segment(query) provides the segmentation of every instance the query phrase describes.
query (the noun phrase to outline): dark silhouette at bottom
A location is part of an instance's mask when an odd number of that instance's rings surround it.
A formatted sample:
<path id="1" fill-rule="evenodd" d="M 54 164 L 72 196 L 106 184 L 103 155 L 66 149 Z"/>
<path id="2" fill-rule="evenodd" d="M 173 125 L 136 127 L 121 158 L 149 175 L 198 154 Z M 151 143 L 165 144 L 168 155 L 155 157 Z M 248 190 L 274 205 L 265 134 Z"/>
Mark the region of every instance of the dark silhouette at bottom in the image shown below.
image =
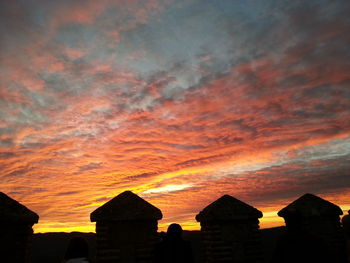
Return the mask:
<path id="1" fill-rule="evenodd" d="M 350 263 L 350 210 L 349 210 L 347 215 L 346 215 L 343 217 L 341 222 L 342 222 L 343 229 L 346 239 L 346 246 L 347 258 L 347 262 Z"/>
<path id="2" fill-rule="evenodd" d="M 88 245 L 85 239 L 81 237 L 75 237 L 70 240 L 70 241 L 67 248 L 63 263 L 89 263 L 88 256 L 89 258 L 89 250 Z"/>
<path id="3" fill-rule="evenodd" d="M 168 228 L 165 236 L 161 242 L 156 245 L 155 252 L 155 263 L 193 263 L 194 261 L 193 257 L 191 244 L 187 241 L 183 240 L 182 235 L 182 227 L 178 224 L 171 224 Z"/>
<path id="4" fill-rule="evenodd" d="M 287 218 L 285 218 L 287 227 L 286 233 L 279 238 L 277 242 L 276 248 L 273 256 L 272 263 L 327 263 L 334 262 L 330 258 L 328 249 L 326 245 L 322 239 L 304 230 L 298 216 L 290 216 Z"/>

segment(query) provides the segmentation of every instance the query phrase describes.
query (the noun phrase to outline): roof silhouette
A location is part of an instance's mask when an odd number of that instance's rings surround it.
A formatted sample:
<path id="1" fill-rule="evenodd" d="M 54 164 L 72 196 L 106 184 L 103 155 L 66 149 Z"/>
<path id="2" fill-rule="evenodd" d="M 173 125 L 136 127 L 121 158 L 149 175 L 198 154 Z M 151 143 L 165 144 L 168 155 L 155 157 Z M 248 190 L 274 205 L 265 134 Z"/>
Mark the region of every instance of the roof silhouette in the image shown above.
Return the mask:
<path id="1" fill-rule="evenodd" d="M 339 206 L 336 205 L 317 196 L 312 194 L 307 193 L 296 200 L 278 212 L 278 216 L 285 217 L 291 215 L 299 215 L 303 217 L 322 216 L 338 216 L 343 214 L 343 213 Z"/>
<path id="2" fill-rule="evenodd" d="M 113 221 L 136 220 L 159 220 L 162 218 L 162 214 L 160 210 L 154 206 L 137 195 L 129 191 L 125 191 L 112 199 L 91 213 L 90 216 L 91 222 L 102 221 Z"/>
<path id="3" fill-rule="evenodd" d="M 206 221 L 223 220 L 235 220 L 255 218 L 260 218 L 263 216 L 262 212 L 251 206 L 229 195 L 224 195 L 206 207 L 195 217 L 198 222 Z"/>
<path id="4" fill-rule="evenodd" d="M 38 223 L 39 217 L 36 213 L 28 209 L 28 208 L 21 204 L 17 201 L 11 198 L 4 193 L 0 191 L 0 222 L 4 222 L 25 223 L 29 223 L 31 224 Z"/>

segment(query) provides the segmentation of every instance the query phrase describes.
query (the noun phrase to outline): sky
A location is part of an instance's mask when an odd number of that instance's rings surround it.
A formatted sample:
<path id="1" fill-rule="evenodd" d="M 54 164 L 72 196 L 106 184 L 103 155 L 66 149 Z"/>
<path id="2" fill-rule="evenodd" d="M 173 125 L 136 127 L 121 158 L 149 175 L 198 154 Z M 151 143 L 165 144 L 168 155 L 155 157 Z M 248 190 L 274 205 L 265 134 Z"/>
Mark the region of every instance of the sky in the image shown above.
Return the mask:
<path id="1" fill-rule="evenodd" d="M 265 213 L 259 224 L 263 228 L 285 224 L 277 215 L 278 211 L 305 193 L 312 193 L 338 205 L 345 211 L 350 210 L 350 15 L 350 2 L 346 0 L 261 1 L 257 0 L 74 0 L 1 0 L 0 8 L 0 190 L 25 205 L 41 217 L 34 232 L 71 231 L 95 231 L 89 217 L 91 212 L 125 190 L 129 189 L 162 210 L 163 218 L 159 223 L 160 231 L 173 222 L 180 223 L 184 229 L 200 229 L 194 218 L 203 208 L 224 194 L 228 194 L 255 207 Z"/>

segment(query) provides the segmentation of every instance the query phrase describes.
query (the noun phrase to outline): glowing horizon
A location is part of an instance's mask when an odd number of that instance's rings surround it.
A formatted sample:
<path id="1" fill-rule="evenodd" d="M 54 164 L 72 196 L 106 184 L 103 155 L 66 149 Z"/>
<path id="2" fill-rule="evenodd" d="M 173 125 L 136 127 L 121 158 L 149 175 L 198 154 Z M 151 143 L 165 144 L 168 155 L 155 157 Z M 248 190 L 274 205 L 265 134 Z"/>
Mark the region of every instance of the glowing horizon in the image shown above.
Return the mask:
<path id="1" fill-rule="evenodd" d="M 48 224 L 43 223 L 39 224 L 35 224 L 33 227 L 35 233 L 60 232 L 76 232 L 95 233 L 95 222 L 88 221 L 77 226 L 72 226 L 66 227 L 66 225 L 59 222 L 48 223 Z M 262 211 L 263 213 L 263 217 L 259 219 L 259 223 L 260 229 L 272 228 L 274 227 L 285 226 L 284 219 L 278 216 L 276 213 L 284 207 L 282 205 L 275 210 L 268 209 L 267 212 Z M 190 219 L 186 221 L 181 221 L 181 225 L 184 230 L 195 231 L 200 231 L 200 225 L 194 218 Z M 167 227 L 172 223 L 180 221 L 174 221 L 164 218 L 158 221 L 158 232 L 162 231 L 166 232 Z M 345 205 L 341 207 L 344 217 L 350 209 L 350 205 Z M 38 222 L 40 223 L 40 218 Z"/>
<path id="2" fill-rule="evenodd" d="M 344 0 L 276 1 L 144 0 L 79 0 L 73 1 L 5 0 L 0 3 L 0 190 L 40 215 L 39 223 L 34 227 L 36 232 L 67 231 L 94 231 L 94 226 L 88 218 L 92 211 L 125 190 L 132 191 L 162 210 L 164 219 L 159 223 L 162 230 L 171 222 L 181 223 L 185 229 L 199 229 L 194 217 L 203 208 L 224 194 L 228 194 L 249 204 L 267 214 L 260 224 L 262 228 L 284 224 L 275 212 L 305 193 L 313 193 L 347 210 L 350 206 L 350 16 L 350 2 Z"/>

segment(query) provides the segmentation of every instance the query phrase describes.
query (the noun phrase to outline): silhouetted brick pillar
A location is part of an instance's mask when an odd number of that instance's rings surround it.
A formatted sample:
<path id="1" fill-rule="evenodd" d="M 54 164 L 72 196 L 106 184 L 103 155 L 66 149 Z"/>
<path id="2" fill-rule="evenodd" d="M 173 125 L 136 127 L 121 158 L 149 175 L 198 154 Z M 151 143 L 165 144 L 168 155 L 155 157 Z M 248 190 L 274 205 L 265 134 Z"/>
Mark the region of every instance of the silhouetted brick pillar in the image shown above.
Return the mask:
<path id="1" fill-rule="evenodd" d="M 341 221 L 342 223 L 343 229 L 346 239 L 346 243 L 347 259 L 349 263 L 350 263 L 350 210 L 347 212 L 349 213 L 344 216 L 343 217 Z"/>
<path id="2" fill-rule="evenodd" d="M 341 227 L 340 217 L 343 213 L 339 206 L 332 203 L 312 194 L 305 194 L 278 212 L 278 216 L 283 217 L 285 221 L 288 230 L 310 235 L 320 239 L 324 244 L 331 261 L 335 263 L 341 262 L 346 262 L 345 249 L 345 237 Z"/>
<path id="3" fill-rule="evenodd" d="M 153 259 L 153 252 L 154 246 L 157 241 L 158 220 L 162 219 L 162 214 L 160 210 L 130 191 L 125 191 L 91 213 L 90 217 L 92 222 L 96 222 L 97 246 L 97 263 L 119 262 L 126 263 L 140 262 L 151 263 Z"/>
<path id="4" fill-rule="evenodd" d="M 18 202 L 1 192 L 0 193 L 0 262 L 9 263 L 28 263 L 31 259 L 31 246 L 33 231 L 32 226 L 36 223 L 38 223 L 39 216 Z"/>
<path id="5" fill-rule="evenodd" d="M 243 202 L 228 195 L 225 195 L 220 198 L 209 205 L 205 208 L 196 216 L 196 220 L 200 222 L 204 253 L 204 258 L 206 263 L 220 262 L 251 263 L 263 262 L 263 255 L 261 239 L 259 228 L 259 218 L 263 217 L 262 212 Z"/>

